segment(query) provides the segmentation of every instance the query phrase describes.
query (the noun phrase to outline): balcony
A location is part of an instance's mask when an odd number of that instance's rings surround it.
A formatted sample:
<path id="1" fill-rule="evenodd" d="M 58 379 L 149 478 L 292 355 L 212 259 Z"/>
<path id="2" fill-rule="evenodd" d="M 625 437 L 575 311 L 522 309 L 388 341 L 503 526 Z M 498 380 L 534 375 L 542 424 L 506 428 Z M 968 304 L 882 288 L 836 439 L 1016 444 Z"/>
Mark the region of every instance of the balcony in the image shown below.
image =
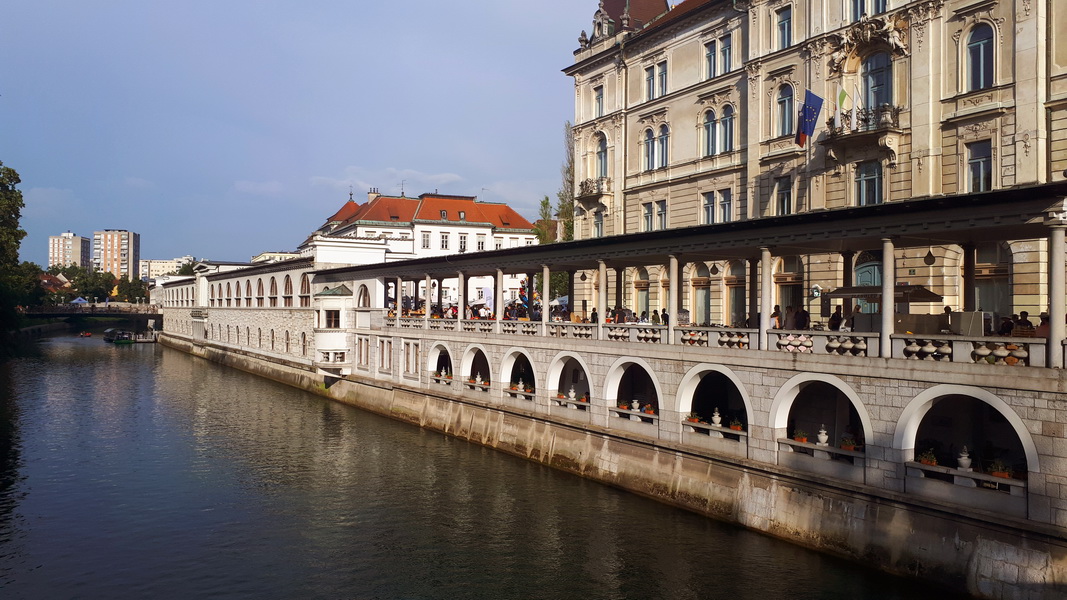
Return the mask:
<path id="1" fill-rule="evenodd" d="M 827 147 L 827 156 L 831 161 L 843 164 L 851 161 L 850 154 L 866 148 L 878 148 L 887 156 L 890 166 L 895 165 L 903 134 L 900 123 L 902 107 L 885 104 L 877 108 L 856 110 L 854 118 L 851 112 L 842 113 L 839 125 L 833 115 L 827 121 L 827 136 L 821 143 Z"/>
<path id="2" fill-rule="evenodd" d="M 860 109 L 856 111 L 854 126 L 852 112 L 842 112 L 840 125 L 838 125 L 832 113 L 826 124 L 830 139 L 841 137 L 849 137 L 870 132 L 889 130 L 899 130 L 901 107 L 886 104 L 874 109 Z"/>
<path id="3" fill-rule="evenodd" d="M 594 208 L 601 203 L 601 197 L 612 193 L 612 180 L 606 177 L 585 179 L 579 183 L 577 192 L 575 198 L 579 205 L 588 210 Z"/>

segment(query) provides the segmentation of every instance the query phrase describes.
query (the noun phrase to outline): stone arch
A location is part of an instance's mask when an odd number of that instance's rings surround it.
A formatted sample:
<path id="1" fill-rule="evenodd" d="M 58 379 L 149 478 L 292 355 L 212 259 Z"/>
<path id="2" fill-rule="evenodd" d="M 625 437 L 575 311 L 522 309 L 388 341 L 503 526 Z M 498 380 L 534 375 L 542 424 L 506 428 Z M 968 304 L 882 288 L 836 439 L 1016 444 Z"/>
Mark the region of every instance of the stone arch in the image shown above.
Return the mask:
<path id="1" fill-rule="evenodd" d="M 949 396 L 968 396 L 988 404 L 1005 418 L 1018 437 L 1023 449 L 1027 464 L 1027 471 L 1035 473 L 1040 473 L 1040 458 L 1034 441 L 1021 417 L 1005 401 L 985 389 L 969 386 L 949 384 L 941 384 L 925 390 L 913 398 L 903 410 L 894 432 L 893 448 L 900 450 L 905 455 L 914 452 L 917 433 L 923 418 L 939 399 Z"/>
<path id="2" fill-rule="evenodd" d="M 658 379 L 655 375 L 656 371 L 644 359 L 637 357 L 619 357 L 609 368 L 603 384 L 603 396 L 609 406 L 617 404 L 619 400 L 618 396 L 619 388 L 630 365 L 636 365 L 643 369 L 651 381 L 656 397 L 655 405 L 659 407 L 659 412 L 663 410 L 663 401 L 665 397 L 662 391 L 662 387 Z M 626 398 L 627 402 L 632 399 Z"/>
<path id="3" fill-rule="evenodd" d="M 491 372 L 490 364 L 488 359 L 489 353 L 483 345 L 479 344 L 472 344 L 464 351 L 460 365 L 460 371 L 453 377 L 462 381 L 480 374 L 483 380 L 495 381 L 495 377 Z"/>
<path id="4" fill-rule="evenodd" d="M 512 347 L 507 350 L 501 363 L 500 374 L 501 381 L 505 383 L 516 379 L 518 374 L 514 372 L 516 368 L 525 369 L 518 357 L 523 357 L 528 364 L 529 372 L 532 377 L 532 381 L 524 379 L 524 383 L 529 383 L 535 391 L 541 389 L 540 383 L 537 379 L 537 373 L 534 367 L 534 359 L 526 348 Z"/>
<path id="5" fill-rule="evenodd" d="M 369 290 L 365 284 L 361 284 L 358 289 L 357 296 L 357 307 L 362 308 L 371 307 L 371 302 Z"/>
<path id="6" fill-rule="evenodd" d="M 729 367 L 707 363 L 701 363 L 690 368 L 683 377 L 676 392 L 676 399 L 679 413 L 687 413 L 693 411 L 693 399 L 704 376 L 710 374 L 715 373 L 729 380 L 740 395 L 746 416 L 745 422 L 750 425 L 753 423 L 754 417 L 751 398 L 746 388 L 738 376 Z M 706 415 L 701 414 L 702 417 L 710 418 L 711 414 Z"/>
<path id="7" fill-rule="evenodd" d="M 787 437 L 787 431 L 789 415 L 802 385 L 811 382 L 820 382 L 828 384 L 833 387 L 847 398 L 858 414 L 863 434 L 863 439 L 869 444 L 874 442 L 874 431 L 869 413 L 856 392 L 845 382 L 834 375 L 815 373 L 803 373 L 790 378 L 776 393 L 771 405 L 769 426 L 775 430 L 774 438 Z"/>
<path id="8" fill-rule="evenodd" d="M 432 373 L 436 372 L 441 373 L 446 372 L 453 373 L 454 368 L 451 351 L 444 342 L 437 341 L 433 343 L 426 354 L 426 367 L 428 371 Z"/>
<path id="9" fill-rule="evenodd" d="M 564 351 L 554 356 L 547 372 L 545 386 L 547 390 L 552 391 L 554 381 L 556 392 L 566 394 L 570 386 L 566 383 L 573 383 L 576 391 L 576 395 L 580 396 L 584 392 L 588 392 L 592 397 L 593 391 L 593 385 L 589 365 L 580 353 Z M 568 365 L 571 361 L 575 363 L 574 367 L 584 374 L 584 383 L 579 378 L 579 382 L 564 382 L 562 378 L 566 374 Z"/>

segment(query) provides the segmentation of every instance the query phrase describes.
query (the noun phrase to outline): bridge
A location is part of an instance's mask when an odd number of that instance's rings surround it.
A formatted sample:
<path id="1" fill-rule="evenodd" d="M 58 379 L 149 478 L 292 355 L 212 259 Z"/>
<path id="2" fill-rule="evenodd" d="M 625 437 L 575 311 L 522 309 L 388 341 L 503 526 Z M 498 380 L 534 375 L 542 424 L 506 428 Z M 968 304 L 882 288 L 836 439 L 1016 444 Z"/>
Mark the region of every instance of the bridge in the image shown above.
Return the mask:
<path id="1" fill-rule="evenodd" d="M 159 306 L 148 304 L 119 304 L 106 303 L 102 304 L 69 304 L 45 306 L 26 307 L 20 311 L 23 315 L 41 318 L 94 317 L 105 317 L 139 319 L 154 319 L 161 320 L 162 316 Z"/>

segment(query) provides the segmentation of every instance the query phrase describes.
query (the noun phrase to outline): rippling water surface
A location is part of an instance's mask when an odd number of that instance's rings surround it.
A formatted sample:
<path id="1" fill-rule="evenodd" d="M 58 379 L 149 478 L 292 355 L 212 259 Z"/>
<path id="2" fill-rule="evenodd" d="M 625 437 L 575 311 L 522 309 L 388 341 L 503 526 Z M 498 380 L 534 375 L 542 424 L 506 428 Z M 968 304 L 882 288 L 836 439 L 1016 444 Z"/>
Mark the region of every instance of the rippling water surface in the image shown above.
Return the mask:
<path id="1" fill-rule="evenodd" d="M 98 338 L 61 337 L 42 342 L 40 355 L 0 365 L 0 599 L 326 598 L 383 599 L 635 598 L 828 599 L 929 597 L 929 586 L 879 573 L 482 448 L 367 413 L 154 345 L 110 346 Z"/>

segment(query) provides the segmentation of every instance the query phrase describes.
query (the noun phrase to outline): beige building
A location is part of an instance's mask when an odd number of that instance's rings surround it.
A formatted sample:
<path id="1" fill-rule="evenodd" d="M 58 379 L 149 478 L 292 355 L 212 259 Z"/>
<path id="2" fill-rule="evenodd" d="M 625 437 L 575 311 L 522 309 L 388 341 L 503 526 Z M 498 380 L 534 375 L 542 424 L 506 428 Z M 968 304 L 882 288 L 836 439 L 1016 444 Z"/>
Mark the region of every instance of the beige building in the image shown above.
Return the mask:
<path id="1" fill-rule="evenodd" d="M 755 0 L 747 2 L 688 0 L 670 8 L 664 0 L 601 1 L 590 35 L 583 31 L 573 65 L 564 70 L 575 81 L 576 239 L 784 217 L 805 213 L 863 209 L 876 216 L 881 204 L 1026 187 L 1065 180 L 1067 150 L 1067 32 L 1052 25 L 1065 17 L 1063 3 L 1047 1 L 965 0 Z M 966 247 L 930 239 L 920 247 L 895 247 L 897 284 L 923 285 L 944 298 L 911 310 L 939 312 L 945 306 L 1007 315 L 1022 310 L 1041 312 L 1047 240 L 989 240 Z M 807 306 L 816 320 L 829 314 L 821 293 L 846 285 L 879 284 L 884 258 L 877 252 L 775 256 L 773 304 Z M 721 260 L 689 263 L 683 271 L 682 299 L 694 322 L 741 324 L 753 310 L 745 282 L 755 280 L 747 257 L 725 257 Z M 629 308 L 649 310 L 666 305 L 666 265 L 628 265 L 613 282 Z M 824 100 L 810 139 L 802 146 L 795 139 L 807 90 Z M 964 265 L 972 264 L 974 280 L 964 284 Z"/>
<path id="2" fill-rule="evenodd" d="M 184 256 L 171 259 L 145 259 L 140 261 L 139 267 L 140 275 L 151 279 L 155 279 L 164 275 L 175 274 L 186 264 L 193 264 L 196 260 L 192 255 Z"/>
<path id="3" fill-rule="evenodd" d="M 98 271 L 110 272 L 118 278 L 128 277 L 132 280 L 140 277 L 140 238 L 139 234 L 124 230 L 108 230 L 94 231 L 93 244 L 93 267 Z"/>
<path id="4" fill-rule="evenodd" d="M 57 236 L 49 236 L 48 259 L 48 267 L 69 265 L 73 264 L 82 267 L 87 267 L 91 264 L 90 239 L 85 237 L 79 236 L 69 231 Z"/>

